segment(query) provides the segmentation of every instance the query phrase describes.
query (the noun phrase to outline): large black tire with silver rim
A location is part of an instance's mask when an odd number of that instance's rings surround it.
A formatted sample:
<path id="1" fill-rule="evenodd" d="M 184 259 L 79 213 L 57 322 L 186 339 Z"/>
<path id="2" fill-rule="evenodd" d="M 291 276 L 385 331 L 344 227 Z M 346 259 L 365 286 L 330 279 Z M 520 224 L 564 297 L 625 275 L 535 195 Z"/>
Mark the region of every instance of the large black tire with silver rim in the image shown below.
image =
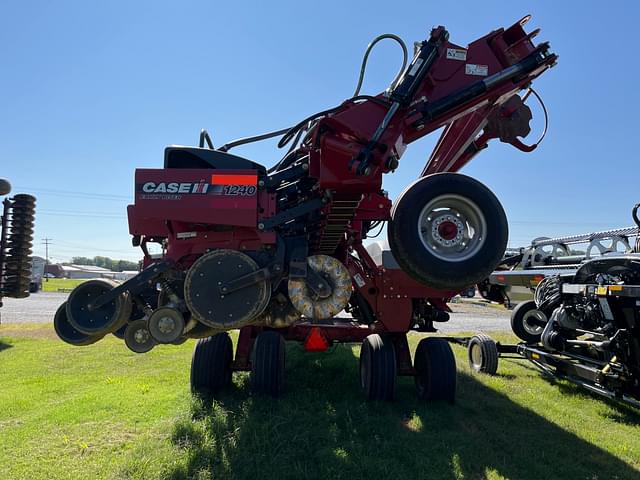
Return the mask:
<path id="1" fill-rule="evenodd" d="M 426 401 L 446 401 L 452 404 L 455 400 L 456 384 L 456 364 L 454 355 L 448 342 L 443 339 L 434 337 L 422 339 L 419 343 L 415 353 L 414 366 L 416 372 L 415 381 L 418 397 Z"/>
<path id="2" fill-rule="evenodd" d="M 371 334 L 365 338 L 362 344 L 360 354 L 360 385 L 363 392 L 368 400 L 392 400 L 394 396 L 397 371 L 395 348 L 391 338 L 377 334 Z"/>
<path id="3" fill-rule="evenodd" d="M 54 329 L 59 338 L 65 342 L 74 346 L 86 346 L 95 343 L 104 337 L 101 335 L 88 335 L 79 331 L 69 323 L 66 312 L 66 302 L 63 302 L 58 308 L 54 316 Z"/>
<path id="4" fill-rule="evenodd" d="M 190 382 L 191 390 L 194 395 L 203 397 L 210 396 L 214 396 L 230 385 L 232 380 L 232 372 L 231 367 L 233 350 L 231 338 L 228 333 L 222 332 L 210 337 L 198 340 L 194 349 L 192 357 L 190 376 Z"/>
<path id="5" fill-rule="evenodd" d="M 538 343 L 548 319 L 545 313 L 537 308 L 535 301 L 531 300 L 518 304 L 511 314 L 511 328 L 517 337 L 528 343 Z"/>
<path id="6" fill-rule="evenodd" d="M 90 304 L 115 287 L 118 283 L 105 279 L 97 279 L 84 282 L 76 287 L 69 296 L 66 308 L 68 318 L 71 325 L 79 331 L 88 335 L 103 335 L 117 331 L 129 320 L 132 310 L 132 301 L 128 292 L 121 293 L 113 300 L 98 308 L 88 308 Z"/>
<path id="7" fill-rule="evenodd" d="M 469 340 L 468 347 L 468 356 L 470 367 L 473 371 L 494 375 L 497 371 L 499 355 L 496 342 L 485 334 L 479 334 L 474 336 Z"/>
<path id="8" fill-rule="evenodd" d="M 285 356 L 285 342 L 283 336 L 277 332 L 273 331 L 266 331 L 261 333 L 256 337 L 253 348 L 253 355 L 251 365 L 251 388 L 254 393 L 260 394 L 264 394 L 276 397 L 281 393 L 284 382 Z"/>
<path id="9" fill-rule="evenodd" d="M 440 173 L 421 178 L 409 186 L 394 203 L 388 228 L 388 239 L 393 255 L 402 269 L 419 282 L 438 289 L 460 289 L 476 283 L 489 275 L 501 260 L 505 250 L 508 236 L 508 228 L 506 216 L 500 202 L 488 188 L 473 178 L 455 173 Z"/>

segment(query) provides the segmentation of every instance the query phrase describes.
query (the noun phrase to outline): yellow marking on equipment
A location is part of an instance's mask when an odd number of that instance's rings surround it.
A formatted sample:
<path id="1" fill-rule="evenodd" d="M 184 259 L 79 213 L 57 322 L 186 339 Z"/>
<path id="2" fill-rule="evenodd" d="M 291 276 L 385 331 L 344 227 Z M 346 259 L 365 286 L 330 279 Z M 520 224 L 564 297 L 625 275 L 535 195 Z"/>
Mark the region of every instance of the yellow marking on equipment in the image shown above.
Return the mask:
<path id="1" fill-rule="evenodd" d="M 612 285 L 607 288 L 609 288 L 609 292 L 616 291 L 621 291 L 623 290 L 623 286 L 621 285 Z"/>
<path id="2" fill-rule="evenodd" d="M 537 359 L 541 358 L 540 357 L 540 355 L 536 353 L 533 353 L 531 354 L 532 358 Z"/>
<path id="3" fill-rule="evenodd" d="M 599 295 L 606 295 L 607 293 L 607 287 L 605 286 L 600 286 L 596 288 L 596 294 Z"/>

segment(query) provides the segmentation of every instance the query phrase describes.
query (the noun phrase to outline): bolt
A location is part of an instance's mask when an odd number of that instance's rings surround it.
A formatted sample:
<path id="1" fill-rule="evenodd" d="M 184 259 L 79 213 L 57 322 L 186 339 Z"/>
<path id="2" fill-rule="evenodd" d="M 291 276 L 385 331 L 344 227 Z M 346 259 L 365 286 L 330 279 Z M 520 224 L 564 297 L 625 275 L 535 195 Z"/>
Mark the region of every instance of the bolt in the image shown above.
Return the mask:
<path id="1" fill-rule="evenodd" d="M 257 227 L 258 227 L 259 230 L 264 230 L 265 228 L 265 227 L 264 223 L 258 223 Z"/>

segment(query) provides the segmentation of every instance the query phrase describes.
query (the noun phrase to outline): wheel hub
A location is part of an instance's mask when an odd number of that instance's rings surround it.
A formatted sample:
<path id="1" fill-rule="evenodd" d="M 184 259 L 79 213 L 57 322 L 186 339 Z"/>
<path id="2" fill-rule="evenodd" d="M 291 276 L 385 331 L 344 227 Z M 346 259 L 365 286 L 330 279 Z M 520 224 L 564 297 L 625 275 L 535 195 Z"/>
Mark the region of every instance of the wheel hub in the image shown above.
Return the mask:
<path id="1" fill-rule="evenodd" d="M 452 215 L 447 214 L 440 216 L 433 221 L 432 226 L 432 235 L 435 242 L 445 247 L 451 247 L 460 244 L 463 238 L 464 226 L 462 222 L 459 219 Z"/>
<path id="2" fill-rule="evenodd" d="M 172 317 L 164 316 L 158 322 L 158 329 L 163 333 L 167 334 L 174 331 L 175 327 L 175 322 Z"/>
<path id="3" fill-rule="evenodd" d="M 149 334 L 148 330 L 144 329 L 138 329 L 134 334 L 134 339 L 137 343 L 142 344 L 146 343 L 149 339 Z"/>
<path id="4" fill-rule="evenodd" d="M 547 320 L 546 316 L 541 310 L 534 309 L 527 312 L 523 317 L 522 323 L 525 331 L 532 335 L 539 335 L 543 331 L 543 327 L 537 324 L 540 322 L 546 322 Z"/>
<path id="5" fill-rule="evenodd" d="M 471 200 L 460 195 L 440 195 L 428 202 L 422 210 L 418 218 L 418 227 L 422 244 L 434 255 L 442 260 L 453 262 L 464 261 L 473 256 L 481 249 L 484 244 L 487 233 L 487 225 L 485 217 L 479 207 Z"/>

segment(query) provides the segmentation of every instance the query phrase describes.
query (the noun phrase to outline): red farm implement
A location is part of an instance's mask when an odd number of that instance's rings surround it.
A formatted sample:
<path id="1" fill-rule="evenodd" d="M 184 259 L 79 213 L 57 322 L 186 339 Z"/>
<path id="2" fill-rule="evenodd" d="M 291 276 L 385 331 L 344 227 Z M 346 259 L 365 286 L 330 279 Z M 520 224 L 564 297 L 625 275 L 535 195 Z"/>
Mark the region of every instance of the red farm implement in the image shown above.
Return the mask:
<path id="1" fill-rule="evenodd" d="M 445 27 L 434 28 L 427 40 L 416 44 L 413 60 L 398 75 L 387 91 L 375 96 L 356 94 L 336 107 L 314 114 L 288 129 L 239 140 L 215 149 L 207 132 L 202 131 L 199 147 L 169 146 L 165 151 L 164 168 L 135 170 L 135 203 L 128 208 L 130 234 L 144 253 L 143 269 L 137 276 L 121 284 L 90 280 L 74 290 L 54 320 L 61 339 L 76 345 L 91 344 L 110 332 L 123 337 L 128 347 L 137 352 L 147 351 L 159 343 L 177 343 L 189 338 L 200 338 L 193 356 L 191 383 L 194 392 L 216 394 L 230 382 L 232 371 L 251 370 L 253 391 L 277 395 L 282 387 L 285 341 L 299 341 L 310 351 L 323 351 L 336 342 L 361 342 L 361 384 L 368 399 L 391 399 L 397 374 L 415 376 L 420 397 L 453 401 L 455 390 L 455 362 L 447 342 L 434 338 L 422 339 L 412 362 L 406 335 L 410 331 L 434 332 L 433 322 L 448 320 L 447 302 L 454 294 L 488 276 L 502 258 L 507 240 L 507 219 L 497 197 L 479 182 L 456 172 L 496 138 L 526 152 L 534 149 L 519 140 L 530 132 L 531 110 L 525 104 L 533 80 L 556 63 L 557 57 L 548 52 L 548 44 L 533 44 L 537 32 L 524 32 L 527 17 L 506 29 L 498 29 L 464 47 L 451 43 Z M 443 133 L 422 174 L 393 204 L 382 187 L 382 176 L 395 170 L 407 145 L 443 126 Z M 228 153 L 234 146 L 277 136 L 288 153 L 272 168 Z M 363 240 L 386 221 L 390 249 L 374 245 L 365 248 Z M 240 329 L 235 355 L 227 330 Z M 162 256 L 152 256 L 147 247 L 152 243 L 161 244 Z M 371 42 L 391 37 L 407 48 L 396 36 L 384 35 Z"/>

